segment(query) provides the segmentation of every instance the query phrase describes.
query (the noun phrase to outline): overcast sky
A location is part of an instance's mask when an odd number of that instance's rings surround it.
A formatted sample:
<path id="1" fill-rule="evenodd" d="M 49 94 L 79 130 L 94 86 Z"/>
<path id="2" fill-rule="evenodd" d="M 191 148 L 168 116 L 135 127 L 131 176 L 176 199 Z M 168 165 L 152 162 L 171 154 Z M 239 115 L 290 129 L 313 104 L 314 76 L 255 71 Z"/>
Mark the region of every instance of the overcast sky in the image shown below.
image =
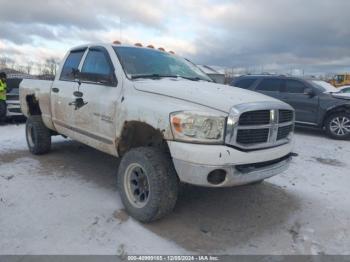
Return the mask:
<path id="1" fill-rule="evenodd" d="M 52 56 L 61 58 L 67 49 L 73 46 L 89 42 L 111 42 L 117 39 L 125 43 L 133 43 L 138 42 L 160 46 L 192 59 L 195 63 L 232 67 L 260 68 L 265 71 L 270 70 L 288 70 L 292 68 L 301 68 L 308 72 L 325 72 L 350 71 L 350 0 L 234 0 L 230 1 L 218 0 L 155 1 L 137 0 L 101 0 L 97 1 L 79 0 L 30 0 L 26 1 L 12 0 L 0 0 L 0 56 L 11 57 L 22 63 L 41 60 Z"/>

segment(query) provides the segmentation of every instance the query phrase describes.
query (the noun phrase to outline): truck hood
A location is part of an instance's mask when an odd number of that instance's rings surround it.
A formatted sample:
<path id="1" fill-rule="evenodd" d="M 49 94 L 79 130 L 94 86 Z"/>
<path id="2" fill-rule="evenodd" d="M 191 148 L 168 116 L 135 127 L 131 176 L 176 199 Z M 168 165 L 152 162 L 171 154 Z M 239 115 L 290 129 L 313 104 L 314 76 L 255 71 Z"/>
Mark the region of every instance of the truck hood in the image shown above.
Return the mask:
<path id="1" fill-rule="evenodd" d="M 182 79 L 164 79 L 153 80 L 151 79 L 145 79 L 134 81 L 134 86 L 137 90 L 166 96 L 187 101 L 205 106 L 228 113 L 233 105 L 252 102 L 268 102 L 275 101 L 283 102 L 256 92 L 250 91 L 235 87 L 203 81 L 193 81 Z"/>

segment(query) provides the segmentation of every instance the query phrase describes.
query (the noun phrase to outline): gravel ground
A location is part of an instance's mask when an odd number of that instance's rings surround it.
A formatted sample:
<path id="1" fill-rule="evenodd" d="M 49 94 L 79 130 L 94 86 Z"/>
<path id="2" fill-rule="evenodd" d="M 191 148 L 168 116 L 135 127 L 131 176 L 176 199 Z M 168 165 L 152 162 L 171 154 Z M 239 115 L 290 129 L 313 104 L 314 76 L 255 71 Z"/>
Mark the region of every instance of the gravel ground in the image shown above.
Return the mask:
<path id="1" fill-rule="evenodd" d="M 24 125 L 7 125 L 0 128 L 0 254 L 195 254 L 200 253 L 223 254 L 350 254 L 350 196 L 349 192 L 350 178 L 350 142 L 330 140 L 317 131 L 299 130 L 295 136 L 295 152 L 299 154 L 293 161 L 288 171 L 270 179 L 259 185 L 220 189 L 211 189 L 188 186 L 184 186 L 174 213 L 162 220 L 148 225 L 143 225 L 130 218 L 124 211 L 116 187 L 116 172 L 118 165 L 118 160 L 79 143 L 58 137 L 54 138 L 52 153 L 42 156 L 33 156 L 27 150 L 24 135 Z"/>

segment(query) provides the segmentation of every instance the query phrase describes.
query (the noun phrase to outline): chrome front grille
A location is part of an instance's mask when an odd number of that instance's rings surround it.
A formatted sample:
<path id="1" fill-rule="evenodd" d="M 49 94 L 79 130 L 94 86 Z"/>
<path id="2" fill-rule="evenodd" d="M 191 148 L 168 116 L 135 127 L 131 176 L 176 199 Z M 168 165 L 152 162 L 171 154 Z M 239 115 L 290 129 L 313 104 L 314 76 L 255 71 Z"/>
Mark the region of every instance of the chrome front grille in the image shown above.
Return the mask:
<path id="1" fill-rule="evenodd" d="M 239 129 L 237 132 L 237 136 L 236 141 L 241 144 L 263 143 L 268 140 L 269 133 L 269 129 L 267 128 L 263 129 Z"/>
<path id="2" fill-rule="evenodd" d="M 293 130 L 293 125 L 286 125 L 288 126 L 283 126 L 278 128 L 277 139 L 278 140 L 284 139 L 288 137 L 289 135 Z"/>
<path id="3" fill-rule="evenodd" d="M 251 103 L 238 105 L 232 108 L 227 121 L 226 138 L 225 143 L 242 149 L 252 150 L 277 146 L 289 142 L 294 128 L 294 111 L 289 105 L 277 102 Z"/>
<path id="4" fill-rule="evenodd" d="M 265 124 L 269 124 L 270 120 L 270 111 L 268 110 L 258 110 L 254 111 L 245 112 L 240 116 L 239 121 L 239 125 L 244 126 L 250 125 Z"/>
<path id="5" fill-rule="evenodd" d="M 279 110 L 279 123 L 283 123 L 293 121 L 293 111 L 289 110 Z"/>

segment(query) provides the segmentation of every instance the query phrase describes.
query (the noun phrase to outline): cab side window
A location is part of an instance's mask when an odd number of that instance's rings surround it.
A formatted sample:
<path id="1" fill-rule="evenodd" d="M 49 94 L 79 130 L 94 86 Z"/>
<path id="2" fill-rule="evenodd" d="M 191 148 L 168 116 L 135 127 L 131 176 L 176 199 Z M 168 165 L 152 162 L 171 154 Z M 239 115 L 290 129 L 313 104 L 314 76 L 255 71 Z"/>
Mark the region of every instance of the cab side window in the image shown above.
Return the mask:
<path id="1" fill-rule="evenodd" d="M 62 71 L 60 76 L 60 80 L 69 81 L 73 81 L 75 80 L 74 71 L 78 69 L 80 62 L 85 52 L 85 50 L 79 50 L 77 51 L 72 51 L 68 56 L 63 66 Z"/>
<path id="2" fill-rule="evenodd" d="M 240 87 L 240 88 L 247 89 L 251 87 L 252 85 L 256 80 L 256 78 L 245 78 L 247 79 L 242 79 L 237 81 L 237 82 L 233 84 L 233 86 Z"/>
<path id="3" fill-rule="evenodd" d="M 282 80 L 280 79 L 263 79 L 260 83 L 256 88 L 256 90 L 263 91 L 275 92 L 279 92 L 281 90 L 282 86 Z"/>
<path id="4" fill-rule="evenodd" d="M 108 61 L 106 56 L 102 51 L 96 50 L 89 50 L 89 51 L 84 62 L 81 72 L 84 73 L 94 74 L 103 75 L 107 75 L 105 76 L 111 75 L 112 71 L 109 61 Z"/>
<path id="5" fill-rule="evenodd" d="M 286 80 L 285 92 L 287 93 L 302 94 L 303 94 L 306 87 L 302 82 L 295 80 Z"/>

